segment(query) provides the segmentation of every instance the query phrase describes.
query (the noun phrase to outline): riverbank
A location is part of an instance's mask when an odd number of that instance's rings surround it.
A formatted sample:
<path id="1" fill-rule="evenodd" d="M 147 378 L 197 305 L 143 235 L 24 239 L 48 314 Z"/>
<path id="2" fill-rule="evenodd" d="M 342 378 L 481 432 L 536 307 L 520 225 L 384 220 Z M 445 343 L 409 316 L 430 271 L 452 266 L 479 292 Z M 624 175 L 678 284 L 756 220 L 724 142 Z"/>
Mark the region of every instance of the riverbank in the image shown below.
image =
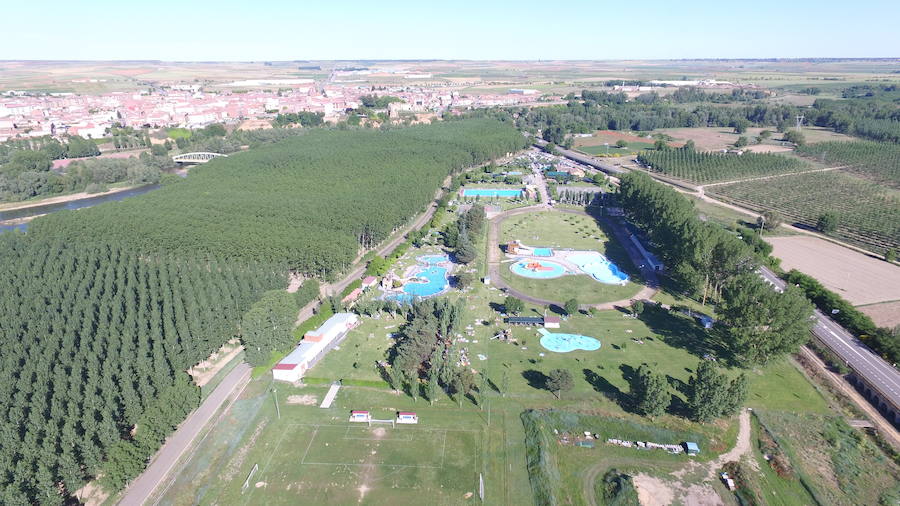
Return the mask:
<path id="1" fill-rule="evenodd" d="M 8 211 L 68 202 L 87 198 L 104 196 L 124 191 L 130 190 L 143 185 L 127 185 L 129 186 L 116 187 L 104 192 L 91 193 L 83 192 L 74 193 L 56 196 L 38 200 L 0 204 L 0 211 Z"/>

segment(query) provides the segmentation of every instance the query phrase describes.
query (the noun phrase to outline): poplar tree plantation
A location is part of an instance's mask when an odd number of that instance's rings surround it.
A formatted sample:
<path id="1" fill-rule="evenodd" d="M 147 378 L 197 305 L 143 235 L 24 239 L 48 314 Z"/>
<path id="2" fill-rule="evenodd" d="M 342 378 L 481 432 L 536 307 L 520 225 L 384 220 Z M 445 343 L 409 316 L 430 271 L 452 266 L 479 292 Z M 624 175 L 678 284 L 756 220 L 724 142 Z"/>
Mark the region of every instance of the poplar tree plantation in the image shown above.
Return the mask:
<path id="1" fill-rule="evenodd" d="M 186 371 L 237 335 L 248 345 L 248 358 L 289 344 L 297 307 L 319 295 L 316 279 L 335 278 L 364 250 L 377 244 L 426 208 L 447 176 L 524 146 L 525 139 L 509 125 L 485 119 L 379 131 L 312 131 L 193 168 L 189 177 L 145 195 L 74 212 L 65 210 L 32 221 L 27 234 L 11 232 L 0 235 L 0 460 L 0 504 L 60 504 L 71 500 L 76 489 L 99 476 L 102 487 L 113 493 L 140 473 L 170 432 L 199 404 L 200 393 Z M 297 296 L 284 292 L 290 270 L 310 278 Z"/>

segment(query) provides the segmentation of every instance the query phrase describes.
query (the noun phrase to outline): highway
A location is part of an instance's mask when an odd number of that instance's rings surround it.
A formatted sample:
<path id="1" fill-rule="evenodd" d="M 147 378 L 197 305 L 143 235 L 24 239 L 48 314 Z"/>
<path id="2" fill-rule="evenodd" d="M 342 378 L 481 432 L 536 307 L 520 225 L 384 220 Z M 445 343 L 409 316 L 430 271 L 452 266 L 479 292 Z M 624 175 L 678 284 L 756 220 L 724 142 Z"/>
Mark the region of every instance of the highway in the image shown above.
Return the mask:
<path id="1" fill-rule="evenodd" d="M 877 391 L 883 399 L 891 404 L 896 408 L 900 408 L 900 372 L 890 364 L 877 355 L 850 333 L 816 308 L 814 316 L 816 322 L 811 331 L 821 342 L 848 364 L 851 369 Z M 761 267 L 759 271 L 763 278 L 778 289 L 783 290 L 787 284 L 766 267 Z"/>
<path id="2" fill-rule="evenodd" d="M 584 155 L 580 153 L 557 146 L 556 148 L 560 155 L 575 161 L 595 168 L 607 174 L 615 176 L 623 174 L 628 171 L 610 164 L 601 162 L 596 158 Z M 547 142 L 540 139 L 534 139 L 535 146 L 539 148 L 546 146 Z"/>

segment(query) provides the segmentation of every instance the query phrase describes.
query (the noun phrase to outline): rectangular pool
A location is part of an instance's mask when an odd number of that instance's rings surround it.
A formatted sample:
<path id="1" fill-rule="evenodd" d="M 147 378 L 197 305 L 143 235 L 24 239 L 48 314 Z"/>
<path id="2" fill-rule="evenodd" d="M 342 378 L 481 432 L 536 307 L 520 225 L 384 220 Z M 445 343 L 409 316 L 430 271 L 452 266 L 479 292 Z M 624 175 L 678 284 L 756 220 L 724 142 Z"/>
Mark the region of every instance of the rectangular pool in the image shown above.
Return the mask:
<path id="1" fill-rule="evenodd" d="M 520 196 L 522 193 L 522 189 L 482 189 L 475 188 L 471 189 L 463 189 L 463 196 L 468 197 L 498 197 L 511 198 Z"/>

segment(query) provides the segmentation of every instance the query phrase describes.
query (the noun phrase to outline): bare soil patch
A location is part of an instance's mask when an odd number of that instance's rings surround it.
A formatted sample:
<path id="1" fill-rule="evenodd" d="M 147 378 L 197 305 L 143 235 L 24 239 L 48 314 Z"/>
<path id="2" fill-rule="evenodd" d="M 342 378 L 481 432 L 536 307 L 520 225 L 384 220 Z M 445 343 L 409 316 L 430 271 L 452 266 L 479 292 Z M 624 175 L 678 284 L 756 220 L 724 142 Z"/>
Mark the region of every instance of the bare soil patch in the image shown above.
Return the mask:
<path id="1" fill-rule="evenodd" d="M 318 401 L 314 395 L 290 395 L 287 399 L 287 404 L 292 405 L 316 405 Z"/>
<path id="2" fill-rule="evenodd" d="M 223 346 L 204 361 L 191 368 L 189 372 L 198 387 L 202 387 L 207 383 L 238 354 L 242 351 L 242 347 L 238 339 L 232 339 L 225 343 Z"/>
<path id="3" fill-rule="evenodd" d="M 880 327 L 885 327 L 892 328 L 897 325 L 900 325 L 900 301 L 895 301 L 858 307 L 860 311 L 871 317 L 874 322 Z"/>
<path id="4" fill-rule="evenodd" d="M 759 144 L 757 145 L 752 145 L 745 148 L 749 151 L 757 153 L 769 153 L 790 152 L 793 150 L 791 147 L 785 146 L 766 144 Z"/>
<path id="5" fill-rule="evenodd" d="M 658 478 L 643 474 L 639 474 L 633 477 L 639 500 L 642 506 L 666 506 L 676 502 L 688 506 L 701 506 L 720 505 L 725 504 L 711 486 L 694 484 L 687 485 Z"/>
<path id="6" fill-rule="evenodd" d="M 639 142 L 652 143 L 655 141 L 651 138 L 645 138 L 619 131 L 602 130 L 596 132 L 590 137 L 584 137 L 576 138 L 575 146 L 597 146 L 606 143 L 615 144 L 616 141 L 621 140 L 628 142 Z"/>
<path id="7" fill-rule="evenodd" d="M 841 246 L 815 237 L 804 236 L 768 237 L 767 239 L 774 247 L 773 255 L 781 259 L 781 265 L 785 270 L 796 269 L 816 278 L 827 288 L 839 294 L 853 304 L 858 305 L 900 300 L 900 267 Z"/>

